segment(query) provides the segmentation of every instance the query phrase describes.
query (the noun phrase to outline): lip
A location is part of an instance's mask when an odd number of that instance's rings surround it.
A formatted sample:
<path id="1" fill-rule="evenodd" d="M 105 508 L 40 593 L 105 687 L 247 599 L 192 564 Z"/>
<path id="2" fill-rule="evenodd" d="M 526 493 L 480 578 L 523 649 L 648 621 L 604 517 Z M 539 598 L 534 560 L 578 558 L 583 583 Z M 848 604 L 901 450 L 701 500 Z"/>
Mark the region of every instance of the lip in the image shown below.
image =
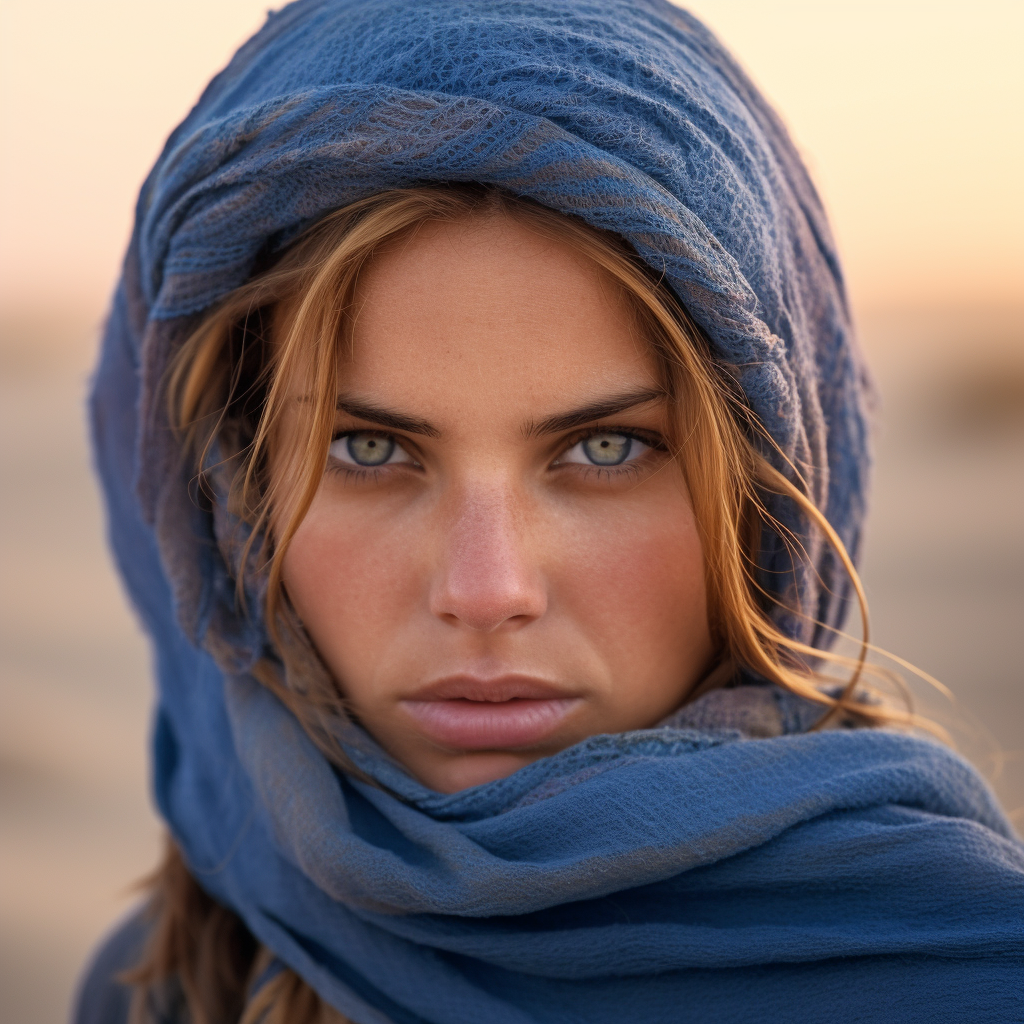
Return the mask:
<path id="1" fill-rule="evenodd" d="M 459 750 L 486 750 L 519 748 L 535 744 L 552 735 L 581 700 L 548 682 L 529 677 L 510 675 L 488 679 L 465 676 L 449 677 L 427 685 L 399 703 L 414 720 L 421 733 L 438 744 Z"/>

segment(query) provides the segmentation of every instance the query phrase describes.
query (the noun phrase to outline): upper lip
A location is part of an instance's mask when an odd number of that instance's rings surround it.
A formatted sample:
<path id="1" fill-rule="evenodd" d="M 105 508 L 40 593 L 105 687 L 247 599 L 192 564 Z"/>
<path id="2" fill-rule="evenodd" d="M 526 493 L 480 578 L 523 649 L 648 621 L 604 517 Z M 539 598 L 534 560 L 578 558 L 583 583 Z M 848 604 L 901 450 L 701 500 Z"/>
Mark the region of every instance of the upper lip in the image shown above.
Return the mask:
<path id="1" fill-rule="evenodd" d="M 467 700 L 485 702 L 503 702 L 515 699 L 547 700 L 572 698 L 576 695 L 552 683 L 525 675 L 509 674 L 488 678 L 460 674 L 446 677 L 433 681 L 419 688 L 404 699 L 410 701 Z"/>

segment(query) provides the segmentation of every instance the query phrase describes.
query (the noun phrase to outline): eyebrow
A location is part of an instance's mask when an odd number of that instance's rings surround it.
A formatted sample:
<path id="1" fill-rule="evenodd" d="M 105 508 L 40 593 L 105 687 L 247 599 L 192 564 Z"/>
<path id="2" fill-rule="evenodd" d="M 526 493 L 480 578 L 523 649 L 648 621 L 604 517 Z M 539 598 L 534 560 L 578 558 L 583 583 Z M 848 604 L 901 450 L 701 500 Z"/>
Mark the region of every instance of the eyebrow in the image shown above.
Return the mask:
<path id="1" fill-rule="evenodd" d="M 663 388 L 642 388 L 607 397 L 576 409 L 548 417 L 538 422 L 527 423 L 524 428 L 524 435 L 529 438 L 562 432 L 667 397 Z M 356 418 L 383 427 L 435 438 L 441 437 L 441 431 L 428 421 L 412 417 L 345 396 L 338 396 L 336 409 Z"/>
<path id="2" fill-rule="evenodd" d="M 415 418 L 342 396 L 338 396 L 336 408 L 354 417 L 377 425 L 410 433 L 437 438 L 441 437 L 441 432 L 427 421 Z"/>
<path id="3" fill-rule="evenodd" d="M 577 409 L 549 417 L 537 423 L 529 423 L 524 430 L 526 437 L 533 437 L 566 431 L 609 416 L 617 414 L 637 406 L 664 399 L 666 395 L 663 388 L 643 388 L 622 393 L 604 398 Z"/>

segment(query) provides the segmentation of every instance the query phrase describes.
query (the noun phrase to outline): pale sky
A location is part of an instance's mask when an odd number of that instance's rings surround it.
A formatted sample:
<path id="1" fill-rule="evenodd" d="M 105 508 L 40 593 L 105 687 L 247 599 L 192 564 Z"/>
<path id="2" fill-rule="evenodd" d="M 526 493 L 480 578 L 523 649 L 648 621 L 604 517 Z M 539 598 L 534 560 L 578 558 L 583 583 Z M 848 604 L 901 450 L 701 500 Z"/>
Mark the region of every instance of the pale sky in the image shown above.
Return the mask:
<path id="1" fill-rule="evenodd" d="M 831 212 L 855 302 L 862 310 L 882 307 L 1015 305 L 1024 301 L 1024 173 L 1024 2 L 1015 0 L 815 0 L 696 0 L 687 6 L 717 32 L 780 111 L 804 156 Z M 2 98 L 2 248 L 0 258 L 0 310 L 67 307 L 98 314 L 106 302 L 126 244 L 136 192 L 165 138 L 237 45 L 262 23 L 267 0 L 0 0 L 0 94 Z"/>

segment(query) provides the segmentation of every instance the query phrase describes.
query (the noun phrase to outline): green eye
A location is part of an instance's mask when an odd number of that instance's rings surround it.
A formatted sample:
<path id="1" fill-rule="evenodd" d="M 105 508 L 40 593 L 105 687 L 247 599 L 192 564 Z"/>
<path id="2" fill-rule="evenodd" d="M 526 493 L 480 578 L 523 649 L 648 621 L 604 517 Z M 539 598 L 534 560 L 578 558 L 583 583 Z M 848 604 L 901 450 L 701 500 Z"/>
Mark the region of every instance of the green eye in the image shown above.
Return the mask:
<path id="1" fill-rule="evenodd" d="M 395 445 L 393 440 L 385 436 L 366 433 L 353 433 L 346 438 L 346 447 L 351 458 L 356 464 L 364 466 L 377 466 L 386 463 L 394 453 Z"/>
<path id="2" fill-rule="evenodd" d="M 409 457 L 393 438 L 387 435 L 368 431 L 357 431 L 337 437 L 330 446 L 330 455 L 339 462 L 362 467 L 377 467 L 393 463 L 410 461 Z"/>
<path id="3" fill-rule="evenodd" d="M 353 472 L 364 469 L 381 469 L 399 464 L 414 464 L 414 460 L 396 438 L 388 434 L 367 430 L 339 434 L 330 445 L 329 454 L 336 466 L 339 462 Z"/>
<path id="4" fill-rule="evenodd" d="M 603 433 L 593 435 L 582 441 L 580 446 L 587 459 L 596 466 L 614 466 L 623 463 L 629 456 L 633 447 L 637 442 L 632 438 L 625 435 L 614 433 Z"/>
<path id="5" fill-rule="evenodd" d="M 576 443 L 557 460 L 555 465 L 573 464 L 611 469 L 635 462 L 652 449 L 652 445 L 636 437 L 614 431 L 605 431 L 589 435 Z"/>

